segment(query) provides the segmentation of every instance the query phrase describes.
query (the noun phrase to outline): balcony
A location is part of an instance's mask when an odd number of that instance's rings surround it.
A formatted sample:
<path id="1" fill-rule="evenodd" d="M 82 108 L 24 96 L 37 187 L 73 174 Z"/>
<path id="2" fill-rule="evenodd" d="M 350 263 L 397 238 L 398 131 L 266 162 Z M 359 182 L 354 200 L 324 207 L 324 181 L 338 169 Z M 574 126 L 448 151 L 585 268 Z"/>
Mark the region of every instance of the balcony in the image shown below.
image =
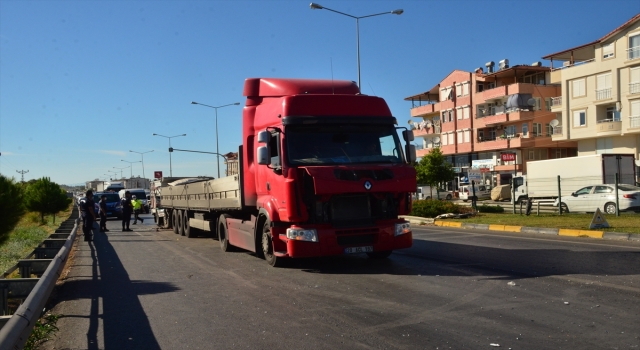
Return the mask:
<path id="1" fill-rule="evenodd" d="M 439 112 L 439 110 L 435 108 L 436 104 L 428 104 L 421 106 L 415 107 L 410 110 L 411 117 L 415 117 L 427 115 L 437 113 Z"/>
<path id="2" fill-rule="evenodd" d="M 630 128 L 640 128 L 640 116 L 631 116 L 630 118 L 629 116 L 630 124 Z"/>
<path id="3" fill-rule="evenodd" d="M 605 119 L 601 119 L 603 120 L 598 120 L 596 130 L 597 134 L 604 133 L 611 134 L 609 133 L 618 134 L 622 129 L 622 122 L 619 120 Z"/>
<path id="4" fill-rule="evenodd" d="M 477 152 L 481 151 L 500 150 L 507 149 L 509 140 L 505 139 L 500 139 L 484 141 L 479 141 L 475 143 L 474 147 L 474 151 Z"/>
<path id="5" fill-rule="evenodd" d="M 493 88 L 488 90 L 484 90 L 483 95 L 484 100 L 487 101 L 489 100 L 501 98 L 507 96 L 507 86 L 501 86 L 499 87 Z"/>
<path id="6" fill-rule="evenodd" d="M 640 46 L 636 46 L 629 49 L 627 49 L 628 59 L 628 60 L 632 60 L 640 58 Z"/>
<path id="7" fill-rule="evenodd" d="M 533 111 L 524 110 L 520 110 L 518 111 L 508 112 L 508 121 L 518 121 L 529 120 L 534 119 L 534 115 L 535 116 Z"/>
<path id="8" fill-rule="evenodd" d="M 633 83 L 629 83 L 629 93 L 632 94 L 636 94 L 640 93 L 640 82 L 631 82 Z"/>
<path id="9" fill-rule="evenodd" d="M 600 100 L 611 99 L 611 93 L 612 89 L 610 88 L 603 88 L 605 89 L 600 89 L 596 90 L 596 100 Z"/>
<path id="10" fill-rule="evenodd" d="M 432 127 L 424 127 L 412 130 L 414 135 L 414 137 L 418 137 L 435 134 L 435 129 L 432 125 Z"/>
<path id="11" fill-rule="evenodd" d="M 562 125 L 558 125 L 554 127 L 553 126 L 553 131 L 552 135 L 554 136 L 559 135 L 561 136 L 563 134 L 562 129 Z"/>
<path id="12" fill-rule="evenodd" d="M 562 96 L 558 96 L 560 97 L 552 97 L 551 99 L 552 103 L 552 108 L 561 107 L 562 105 Z"/>

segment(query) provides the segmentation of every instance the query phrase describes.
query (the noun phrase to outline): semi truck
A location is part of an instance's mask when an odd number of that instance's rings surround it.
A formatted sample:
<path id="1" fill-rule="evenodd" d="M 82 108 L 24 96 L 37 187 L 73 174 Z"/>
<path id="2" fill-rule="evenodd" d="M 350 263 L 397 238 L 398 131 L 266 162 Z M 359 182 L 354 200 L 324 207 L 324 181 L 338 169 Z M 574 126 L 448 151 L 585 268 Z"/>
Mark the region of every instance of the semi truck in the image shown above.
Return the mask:
<path id="1" fill-rule="evenodd" d="M 416 158 L 412 132 L 398 126 L 385 101 L 380 97 L 364 95 L 355 83 L 350 81 L 264 78 L 245 79 L 243 94 L 247 99 L 242 114 L 242 142 L 239 148 L 239 174 L 220 178 L 192 177 L 155 181 L 152 191 L 152 211 L 159 226 L 173 229 L 175 233 L 191 237 L 198 231 L 209 231 L 224 251 L 240 248 L 254 253 L 275 267 L 291 258 L 314 257 L 365 252 L 370 258 L 387 258 L 393 250 L 412 247 L 411 224 L 398 216 L 411 212 L 411 194 L 416 188 L 416 173 L 411 164 Z"/>
<path id="2" fill-rule="evenodd" d="M 515 177 L 512 182 L 515 187 L 515 194 L 512 199 L 519 203 L 527 200 L 556 199 L 558 195 L 558 176 L 560 176 L 561 197 L 569 196 L 577 190 L 585 186 L 601 184 L 615 184 L 617 173 L 619 177 L 617 182 L 632 185 L 636 183 L 636 174 L 635 157 L 631 154 L 596 154 L 590 155 L 528 162 L 526 175 Z"/>

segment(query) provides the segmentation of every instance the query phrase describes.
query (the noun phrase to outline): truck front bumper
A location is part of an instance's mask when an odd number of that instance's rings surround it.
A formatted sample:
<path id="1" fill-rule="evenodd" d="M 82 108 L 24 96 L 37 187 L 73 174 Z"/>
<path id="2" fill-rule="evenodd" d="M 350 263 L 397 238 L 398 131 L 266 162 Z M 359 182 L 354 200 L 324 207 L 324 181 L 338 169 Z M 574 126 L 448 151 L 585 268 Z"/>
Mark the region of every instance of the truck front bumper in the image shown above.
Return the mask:
<path id="1" fill-rule="evenodd" d="M 277 255 L 295 258 L 328 256 L 362 252 L 377 252 L 408 248 L 412 246 L 412 232 L 410 231 L 399 235 L 395 235 L 396 224 L 403 223 L 406 221 L 400 220 L 399 221 L 389 222 L 377 226 L 364 228 L 352 228 L 338 229 L 327 226 L 315 226 L 303 225 L 308 229 L 316 229 L 318 236 L 318 242 L 313 242 L 290 239 L 286 237 L 286 228 L 282 229 L 283 232 L 278 232 L 279 242 L 276 243 L 276 247 Z"/>

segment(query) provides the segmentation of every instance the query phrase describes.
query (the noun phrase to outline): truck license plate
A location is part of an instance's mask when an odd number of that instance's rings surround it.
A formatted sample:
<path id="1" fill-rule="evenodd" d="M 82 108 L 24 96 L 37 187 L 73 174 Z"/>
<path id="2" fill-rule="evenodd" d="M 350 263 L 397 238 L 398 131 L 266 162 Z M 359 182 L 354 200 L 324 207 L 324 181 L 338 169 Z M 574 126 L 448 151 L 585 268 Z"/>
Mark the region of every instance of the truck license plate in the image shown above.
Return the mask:
<path id="1" fill-rule="evenodd" d="M 344 250 L 345 254 L 363 253 L 372 252 L 373 252 L 373 247 L 371 246 L 365 246 L 361 247 L 353 247 L 345 248 Z"/>

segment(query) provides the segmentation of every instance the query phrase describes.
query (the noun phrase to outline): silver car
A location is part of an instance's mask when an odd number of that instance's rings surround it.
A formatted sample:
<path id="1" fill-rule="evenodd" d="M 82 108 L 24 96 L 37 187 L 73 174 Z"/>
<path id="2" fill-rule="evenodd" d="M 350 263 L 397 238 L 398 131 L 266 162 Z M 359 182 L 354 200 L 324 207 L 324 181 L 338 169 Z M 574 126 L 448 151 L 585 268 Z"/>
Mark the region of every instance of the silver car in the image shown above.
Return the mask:
<path id="1" fill-rule="evenodd" d="M 563 211 L 572 212 L 594 212 L 598 208 L 609 214 L 615 214 L 616 210 L 615 185 L 606 184 L 583 187 L 569 196 L 561 198 Z M 640 211 L 640 187 L 626 184 L 618 184 L 618 198 L 620 211 Z M 557 199 L 555 205 L 559 204 Z"/>

